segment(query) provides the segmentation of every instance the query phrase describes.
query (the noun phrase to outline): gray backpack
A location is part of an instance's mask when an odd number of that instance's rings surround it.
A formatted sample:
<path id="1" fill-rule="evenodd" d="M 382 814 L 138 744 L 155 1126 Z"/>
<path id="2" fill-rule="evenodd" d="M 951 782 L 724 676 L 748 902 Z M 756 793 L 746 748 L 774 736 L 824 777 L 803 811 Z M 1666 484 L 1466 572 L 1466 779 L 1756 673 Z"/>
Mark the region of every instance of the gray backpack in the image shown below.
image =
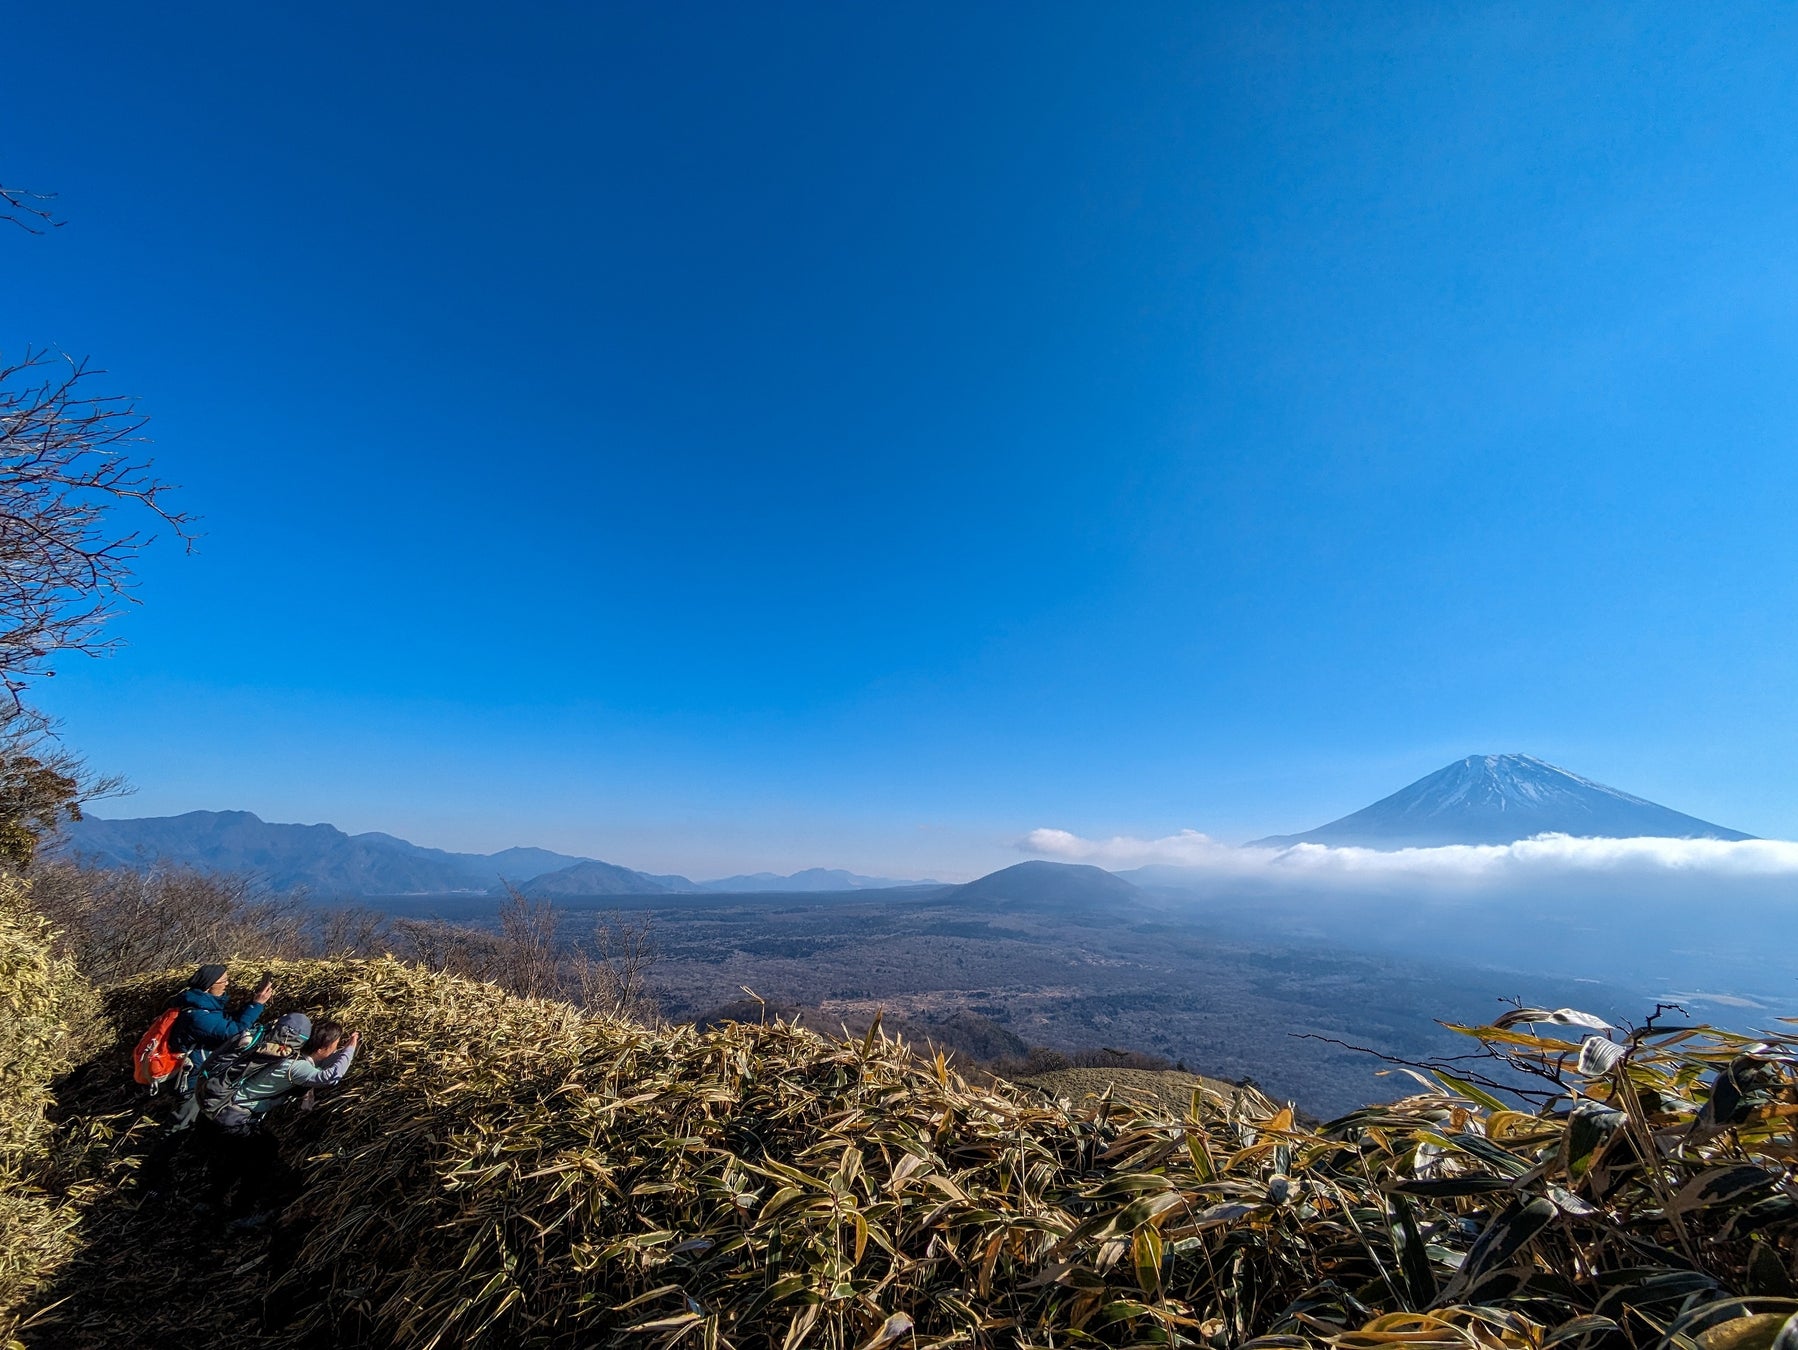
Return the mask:
<path id="1" fill-rule="evenodd" d="M 245 1033 L 229 1046 L 212 1054 L 203 1066 L 195 1095 L 202 1115 L 216 1123 L 230 1127 L 232 1122 L 227 1110 L 235 1105 L 239 1089 L 253 1081 L 264 1073 L 287 1062 L 285 1054 L 257 1054 L 266 1037 L 266 1028 L 260 1026 Z"/>

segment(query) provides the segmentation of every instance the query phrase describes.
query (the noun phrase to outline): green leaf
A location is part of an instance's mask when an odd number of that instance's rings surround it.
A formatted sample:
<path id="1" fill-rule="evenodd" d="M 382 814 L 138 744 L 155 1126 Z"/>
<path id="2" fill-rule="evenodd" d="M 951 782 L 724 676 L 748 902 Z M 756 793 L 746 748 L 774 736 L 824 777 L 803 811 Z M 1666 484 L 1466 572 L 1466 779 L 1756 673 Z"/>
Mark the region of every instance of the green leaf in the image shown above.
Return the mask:
<path id="1" fill-rule="evenodd" d="M 1161 1269 L 1163 1257 L 1163 1242 L 1160 1234 L 1152 1225 L 1145 1225 L 1135 1231 L 1132 1246 L 1133 1261 L 1139 1285 L 1145 1293 L 1154 1296 L 1159 1295 L 1161 1287 Z"/>
<path id="2" fill-rule="evenodd" d="M 1439 1068 L 1432 1068 L 1436 1077 L 1458 1094 L 1491 1111 L 1504 1111 L 1509 1109 L 1503 1102 L 1466 1080 L 1457 1077 Z"/>

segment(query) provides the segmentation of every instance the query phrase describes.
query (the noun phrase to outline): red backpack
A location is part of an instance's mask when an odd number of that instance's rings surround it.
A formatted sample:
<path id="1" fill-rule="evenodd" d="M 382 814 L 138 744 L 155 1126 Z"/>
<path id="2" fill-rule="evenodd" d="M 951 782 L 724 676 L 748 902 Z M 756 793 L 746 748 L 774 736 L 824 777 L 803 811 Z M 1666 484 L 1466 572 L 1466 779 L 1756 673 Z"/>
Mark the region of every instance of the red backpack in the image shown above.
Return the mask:
<path id="1" fill-rule="evenodd" d="M 154 1091 L 174 1075 L 184 1062 L 185 1055 L 170 1050 L 168 1041 L 175 1022 L 183 1010 L 179 1007 L 172 1007 L 157 1015 L 138 1043 L 133 1054 L 134 1076 L 138 1083 L 148 1086 Z"/>

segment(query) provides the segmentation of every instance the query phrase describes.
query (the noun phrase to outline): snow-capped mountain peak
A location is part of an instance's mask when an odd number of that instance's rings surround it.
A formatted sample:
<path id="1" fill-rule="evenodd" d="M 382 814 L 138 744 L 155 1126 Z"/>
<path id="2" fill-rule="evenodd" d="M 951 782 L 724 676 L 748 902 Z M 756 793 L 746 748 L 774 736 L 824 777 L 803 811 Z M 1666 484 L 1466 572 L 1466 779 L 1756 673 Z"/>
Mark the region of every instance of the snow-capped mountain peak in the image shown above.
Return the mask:
<path id="1" fill-rule="evenodd" d="M 1357 812 L 1305 833 L 1254 841 L 1261 846 L 1283 846 L 1304 842 L 1389 849 L 1457 844 L 1502 844 L 1544 833 L 1563 833 L 1583 837 L 1653 837 L 1743 839 L 1751 836 L 1710 823 L 1593 781 L 1525 753 L 1468 756 Z"/>

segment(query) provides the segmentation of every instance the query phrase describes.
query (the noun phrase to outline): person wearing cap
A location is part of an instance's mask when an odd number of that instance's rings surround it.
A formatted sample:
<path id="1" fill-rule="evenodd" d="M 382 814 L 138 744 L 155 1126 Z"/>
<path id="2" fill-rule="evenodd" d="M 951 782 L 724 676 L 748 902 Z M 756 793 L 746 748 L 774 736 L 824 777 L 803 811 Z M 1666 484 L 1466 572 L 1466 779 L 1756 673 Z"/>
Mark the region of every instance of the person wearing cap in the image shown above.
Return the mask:
<path id="1" fill-rule="evenodd" d="M 254 1130 L 268 1112 L 306 1090 L 333 1086 L 342 1081 L 351 1066 L 359 1043 L 359 1033 L 345 1034 L 342 1025 L 328 1020 L 315 1027 L 305 1013 L 289 1013 L 277 1020 L 271 1036 L 253 1054 L 251 1064 L 233 1086 L 229 1098 L 208 1115 L 226 1133 L 241 1134 Z"/>
<path id="2" fill-rule="evenodd" d="M 210 1052 L 221 1047 L 255 1025 L 274 993 L 274 984 L 266 978 L 245 1007 L 234 1017 L 227 1012 L 224 996 L 229 985 L 228 968 L 221 964 L 207 964 L 199 967 L 173 1004 L 182 1010 L 170 1032 L 168 1048 L 178 1054 L 186 1053 L 192 1070 L 197 1070 Z"/>
<path id="3" fill-rule="evenodd" d="M 232 1051 L 218 1061 L 222 1065 L 238 1054 L 244 1055 L 201 1087 L 203 1135 L 208 1144 L 208 1203 L 237 1213 L 284 1191 L 291 1178 L 282 1161 L 275 1138 L 262 1128 L 267 1114 L 284 1103 L 304 1096 L 312 1088 L 334 1086 L 347 1074 L 359 1043 L 359 1033 L 345 1036 L 343 1026 L 330 1020 L 315 1027 L 304 1013 L 290 1013 L 277 1020 L 268 1036 L 247 1052 Z M 273 1215 L 270 1209 L 237 1221 L 233 1228 L 257 1226 Z"/>

